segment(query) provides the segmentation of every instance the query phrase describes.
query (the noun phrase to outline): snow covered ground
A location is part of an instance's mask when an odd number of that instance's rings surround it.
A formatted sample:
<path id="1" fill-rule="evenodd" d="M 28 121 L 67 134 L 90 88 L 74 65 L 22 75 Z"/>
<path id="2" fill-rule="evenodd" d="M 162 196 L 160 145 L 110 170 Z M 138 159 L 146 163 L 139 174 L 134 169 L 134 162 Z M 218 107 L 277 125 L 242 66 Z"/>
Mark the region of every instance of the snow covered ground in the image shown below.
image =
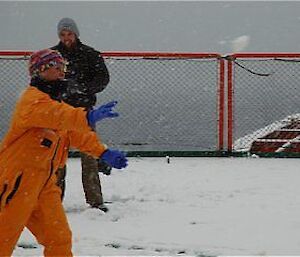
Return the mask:
<path id="1" fill-rule="evenodd" d="M 204 256 L 227 255 L 300 255 L 300 183 L 299 160 L 295 159 L 231 158 L 172 158 L 168 165 L 165 158 L 130 158 L 129 167 L 122 172 L 114 170 L 111 176 L 101 175 L 103 190 L 106 201 L 111 201 L 109 212 L 105 214 L 97 210 L 89 209 L 85 203 L 81 182 L 80 163 L 78 159 L 70 159 L 68 163 L 68 176 L 66 197 L 64 204 L 73 233 L 73 252 L 77 256 L 118 255 L 156 255 L 193 255 Z M 17 246 L 13 256 L 41 256 L 43 248 L 35 243 L 34 237 L 25 229 L 18 243 L 23 246 L 35 244 L 37 249 L 26 249 Z"/>

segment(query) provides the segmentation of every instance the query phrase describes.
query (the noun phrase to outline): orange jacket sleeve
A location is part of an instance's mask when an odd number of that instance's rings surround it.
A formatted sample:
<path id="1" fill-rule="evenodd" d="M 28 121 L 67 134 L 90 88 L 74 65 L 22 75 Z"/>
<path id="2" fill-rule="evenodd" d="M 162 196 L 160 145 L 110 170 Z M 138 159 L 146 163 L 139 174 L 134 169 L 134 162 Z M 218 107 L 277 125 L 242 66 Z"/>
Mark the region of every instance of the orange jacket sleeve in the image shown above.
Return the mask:
<path id="1" fill-rule="evenodd" d="M 83 133 L 76 131 L 69 131 L 68 136 L 69 134 L 70 146 L 71 148 L 75 148 L 81 150 L 79 151 L 84 152 L 95 157 L 95 158 L 99 158 L 102 154 L 107 148 L 107 146 L 101 143 L 101 141 L 98 137 L 96 133 L 93 131 L 91 131 L 87 133 Z"/>
<path id="2" fill-rule="evenodd" d="M 86 111 L 82 108 L 75 108 L 65 103 L 56 101 L 52 99 L 46 94 L 31 86 L 25 93 L 22 98 L 19 104 L 16 108 L 19 108 L 17 120 L 19 126 L 25 127 L 39 127 L 52 129 L 57 130 L 67 130 L 87 132 L 92 131 L 88 123 L 86 116 Z"/>

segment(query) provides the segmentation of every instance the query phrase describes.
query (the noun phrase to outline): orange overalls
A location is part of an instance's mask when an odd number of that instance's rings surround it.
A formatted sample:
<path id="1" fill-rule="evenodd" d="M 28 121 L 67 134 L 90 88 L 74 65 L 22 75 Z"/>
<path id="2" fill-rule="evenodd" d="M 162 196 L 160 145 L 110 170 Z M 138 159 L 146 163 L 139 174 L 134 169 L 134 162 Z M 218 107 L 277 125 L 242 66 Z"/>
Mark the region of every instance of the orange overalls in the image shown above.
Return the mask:
<path id="1" fill-rule="evenodd" d="M 44 246 L 44 256 L 73 256 L 71 250 L 72 243 L 71 232 L 63 208 L 60 197 L 61 193 L 60 189 L 56 184 L 55 172 L 59 166 L 64 166 L 70 146 L 98 158 L 106 148 L 88 125 L 85 111 L 51 99 L 50 96 L 34 87 L 29 86 L 25 91 L 17 104 L 10 128 L 3 141 L 0 148 L 0 256 L 11 256 L 20 235 L 25 226 L 34 234 L 40 244 Z"/>

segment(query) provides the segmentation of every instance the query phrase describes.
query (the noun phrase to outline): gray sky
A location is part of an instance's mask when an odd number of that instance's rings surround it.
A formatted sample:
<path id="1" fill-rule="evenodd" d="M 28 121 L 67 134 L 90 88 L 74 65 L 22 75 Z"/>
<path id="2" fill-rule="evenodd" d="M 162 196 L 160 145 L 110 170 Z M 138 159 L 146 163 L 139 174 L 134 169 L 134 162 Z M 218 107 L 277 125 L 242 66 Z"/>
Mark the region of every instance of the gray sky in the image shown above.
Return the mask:
<path id="1" fill-rule="evenodd" d="M 232 40 L 237 40 L 240 51 L 249 52 L 300 52 L 300 2 L 293 1 L 289 2 L 270 1 L 260 2 L 247 1 L 189 2 L 185 1 L 179 2 L 168 1 L 164 2 L 152 2 L 120 1 L 107 2 L 101 1 L 97 2 L 47 1 L 39 2 L 35 1 L 21 2 L 8 1 L 4 2 L 0 1 L 0 50 L 36 50 L 52 46 L 58 42 L 56 30 L 57 23 L 61 17 L 71 17 L 76 21 L 80 31 L 82 41 L 101 51 L 172 51 L 217 52 L 224 54 L 234 51 Z"/>

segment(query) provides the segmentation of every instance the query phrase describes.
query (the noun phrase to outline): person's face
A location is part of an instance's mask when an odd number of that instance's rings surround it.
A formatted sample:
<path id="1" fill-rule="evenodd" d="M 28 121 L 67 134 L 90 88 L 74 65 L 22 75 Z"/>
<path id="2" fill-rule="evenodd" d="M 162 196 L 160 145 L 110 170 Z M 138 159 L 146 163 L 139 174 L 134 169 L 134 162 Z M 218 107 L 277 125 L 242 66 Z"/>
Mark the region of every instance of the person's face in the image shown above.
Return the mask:
<path id="1" fill-rule="evenodd" d="M 61 64 L 56 64 L 58 65 L 52 66 L 48 68 L 42 72 L 40 72 L 40 76 L 46 80 L 49 81 L 53 81 L 60 80 L 64 79 L 65 75 L 65 65 Z"/>
<path id="2" fill-rule="evenodd" d="M 76 41 L 76 37 L 75 33 L 71 32 L 73 31 L 66 30 L 62 30 L 60 34 L 59 33 L 59 38 L 62 43 L 68 48 L 72 48 L 75 45 Z"/>

